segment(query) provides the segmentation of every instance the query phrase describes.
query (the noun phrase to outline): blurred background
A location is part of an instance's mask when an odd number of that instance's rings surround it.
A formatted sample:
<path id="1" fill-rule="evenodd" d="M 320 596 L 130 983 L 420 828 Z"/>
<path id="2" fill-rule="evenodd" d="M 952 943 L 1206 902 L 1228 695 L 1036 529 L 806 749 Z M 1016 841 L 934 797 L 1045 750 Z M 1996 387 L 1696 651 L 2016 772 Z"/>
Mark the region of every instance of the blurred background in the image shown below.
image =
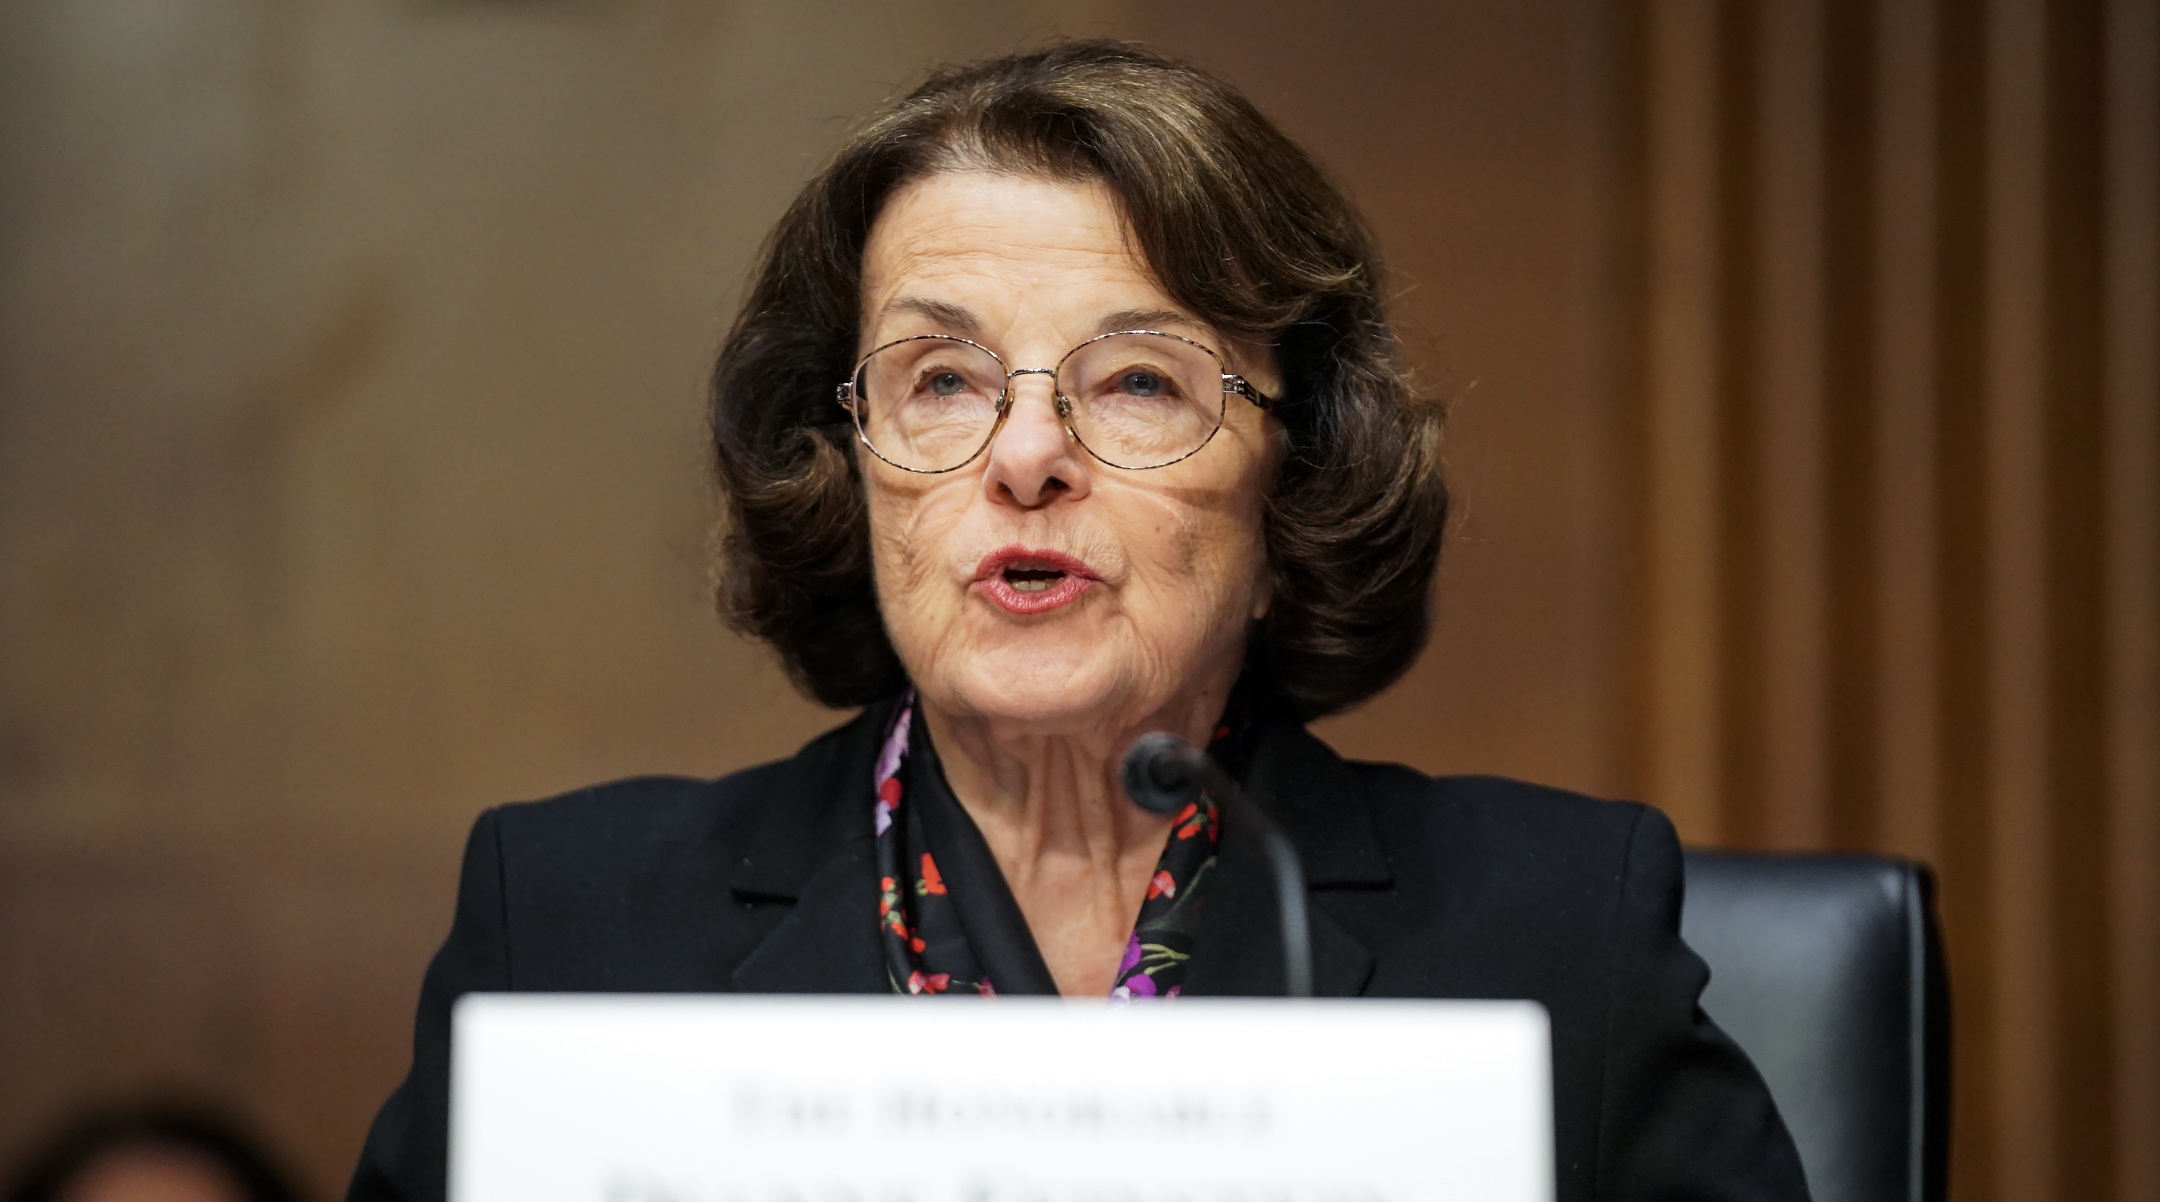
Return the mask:
<path id="1" fill-rule="evenodd" d="M 1459 521 L 1442 572 L 1437 639 L 1405 683 L 1322 732 L 1345 752 L 1443 771 L 1494 771 L 1660 804 L 1698 844 L 1898 852 L 1937 866 L 1957 1014 L 1953 1194 L 1961 1200 L 2160 1199 L 2160 81 L 2156 1 L 1661 0 L 1243 0 L 66 0 L 0 4 L 0 1172 L 85 1103 L 164 1089 L 215 1100 L 258 1128 L 318 1200 L 339 1194 L 371 1114 L 402 1073 L 419 975 L 447 924 L 462 834 L 480 808 L 635 772 L 719 773 L 781 755 L 840 718 L 792 695 L 767 654 L 722 630 L 704 592 L 711 499 L 701 466 L 700 381 L 765 229 L 852 122 L 935 63 L 1083 34 L 1137 37 L 1225 74 L 1319 156 L 1369 214 L 1391 259 L 1401 319 L 1429 391 L 1448 399 Z"/>

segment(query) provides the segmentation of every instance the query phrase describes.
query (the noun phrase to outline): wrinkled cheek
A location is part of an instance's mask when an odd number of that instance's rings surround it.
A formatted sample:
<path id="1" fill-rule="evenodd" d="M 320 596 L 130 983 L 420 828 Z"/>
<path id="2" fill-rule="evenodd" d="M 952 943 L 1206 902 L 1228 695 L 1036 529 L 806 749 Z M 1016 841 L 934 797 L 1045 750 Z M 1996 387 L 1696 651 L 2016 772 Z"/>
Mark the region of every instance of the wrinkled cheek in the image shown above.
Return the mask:
<path id="1" fill-rule="evenodd" d="M 1252 623 L 1262 616 L 1272 592 L 1265 554 L 1256 530 L 1237 529 L 1221 531 L 1222 541 L 1216 545 L 1214 560 L 1201 569 L 1215 584 L 1216 590 L 1211 599 L 1211 641 L 1236 644 L 1241 648 L 1249 635 Z"/>
<path id="2" fill-rule="evenodd" d="M 1157 618 L 1145 624 L 1155 658 L 1167 664 L 1208 658 L 1243 646 L 1262 560 L 1259 550 L 1250 545 L 1255 535 L 1236 521 L 1188 521 L 1178 524 L 1163 547 L 1146 606 Z"/>
<path id="3" fill-rule="evenodd" d="M 948 545 L 962 510 L 955 506 L 937 504 L 935 496 L 873 498 L 872 549 L 877 596 L 887 627 L 905 657 L 936 648 L 942 628 L 958 608 L 959 591 L 950 574 Z"/>

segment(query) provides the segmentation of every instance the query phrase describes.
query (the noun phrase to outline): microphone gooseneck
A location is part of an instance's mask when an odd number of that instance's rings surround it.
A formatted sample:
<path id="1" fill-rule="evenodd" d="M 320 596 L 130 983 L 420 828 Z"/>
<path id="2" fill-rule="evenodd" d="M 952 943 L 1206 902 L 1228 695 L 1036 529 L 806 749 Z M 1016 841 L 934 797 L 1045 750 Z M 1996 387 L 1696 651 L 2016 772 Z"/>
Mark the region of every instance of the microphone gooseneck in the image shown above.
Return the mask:
<path id="1" fill-rule="evenodd" d="M 1124 759 L 1123 776 L 1127 793 L 1138 807 L 1161 816 L 1173 816 L 1206 794 L 1226 813 L 1235 810 L 1238 822 L 1246 824 L 1262 839 L 1276 892 L 1283 939 L 1286 996 L 1300 998 L 1312 997 L 1311 941 L 1302 867 L 1292 844 L 1273 819 L 1257 806 L 1246 803 L 1234 779 L 1207 755 L 1169 732 L 1154 732 L 1137 739 Z"/>

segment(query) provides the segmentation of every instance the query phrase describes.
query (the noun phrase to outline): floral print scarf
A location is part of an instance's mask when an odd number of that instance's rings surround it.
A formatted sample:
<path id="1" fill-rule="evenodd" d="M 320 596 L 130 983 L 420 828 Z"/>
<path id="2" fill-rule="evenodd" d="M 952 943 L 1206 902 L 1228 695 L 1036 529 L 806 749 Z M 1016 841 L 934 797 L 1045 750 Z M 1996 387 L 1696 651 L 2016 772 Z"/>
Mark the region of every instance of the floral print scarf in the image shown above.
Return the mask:
<path id="1" fill-rule="evenodd" d="M 917 719 L 913 690 L 898 705 L 873 770 L 876 862 L 880 877 L 878 922 L 889 982 L 895 992 L 912 995 L 962 993 L 995 996 L 998 991 L 962 924 L 948 883 L 931 852 L 920 805 L 908 805 L 908 755 Z M 1176 996 L 1182 991 L 1187 964 L 1201 929 L 1203 901 L 1215 869 L 1221 830 L 1217 803 L 1205 797 L 1176 816 L 1131 935 L 1110 996 L 1115 1000 Z M 1209 751 L 1220 759 L 1230 750 L 1233 722 L 1226 720 L 1218 729 Z M 1002 888 L 1002 880 L 974 882 L 977 888 Z"/>

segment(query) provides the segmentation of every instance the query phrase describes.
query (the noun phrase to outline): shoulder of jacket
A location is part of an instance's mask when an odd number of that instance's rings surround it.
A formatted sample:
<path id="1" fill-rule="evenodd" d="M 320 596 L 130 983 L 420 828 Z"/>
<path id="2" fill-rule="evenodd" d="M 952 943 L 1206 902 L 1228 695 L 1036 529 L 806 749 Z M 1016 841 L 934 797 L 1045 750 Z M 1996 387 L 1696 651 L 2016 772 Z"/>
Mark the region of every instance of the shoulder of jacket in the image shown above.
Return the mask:
<path id="1" fill-rule="evenodd" d="M 714 779 L 674 775 L 642 775 L 584 787 L 549 798 L 499 805 L 481 818 L 496 825 L 499 839 L 522 846 L 567 844 L 594 850 L 627 843 L 675 842 L 705 834 L 734 830 L 765 809 L 773 798 L 786 792 L 794 779 L 829 760 L 855 723 L 850 722 L 823 733 L 790 757 L 750 766 Z"/>
<path id="2" fill-rule="evenodd" d="M 508 851 L 555 848 L 597 850 L 642 842 L 680 839 L 691 828 L 732 825 L 728 820 L 754 796 L 765 791 L 758 786 L 784 765 L 785 761 L 753 767 L 715 780 L 666 775 L 640 776 L 592 785 L 549 798 L 498 805 L 482 816 L 481 824 L 493 824 L 496 837 Z"/>
<path id="3" fill-rule="evenodd" d="M 1350 764 L 1391 843 L 1418 842 L 1478 847 L 1481 860 L 1527 857 L 1556 868 L 1564 864 L 1602 876 L 1625 870 L 1634 844 L 1646 821 L 1668 826 L 1656 810 L 1639 802 L 1606 800 L 1559 788 L 1491 775 L 1430 776 L 1398 764 L 1356 763 Z"/>
<path id="4" fill-rule="evenodd" d="M 1383 805 L 1442 806 L 1474 814 L 1501 816 L 1524 822 L 1574 824 L 1591 823 L 1631 828 L 1650 807 L 1634 801 L 1604 799 L 1566 789 L 1494 775 L 1469 774 L 1432 776 L 1397 763 L 1345 761 L 1374 801 Z"/>

